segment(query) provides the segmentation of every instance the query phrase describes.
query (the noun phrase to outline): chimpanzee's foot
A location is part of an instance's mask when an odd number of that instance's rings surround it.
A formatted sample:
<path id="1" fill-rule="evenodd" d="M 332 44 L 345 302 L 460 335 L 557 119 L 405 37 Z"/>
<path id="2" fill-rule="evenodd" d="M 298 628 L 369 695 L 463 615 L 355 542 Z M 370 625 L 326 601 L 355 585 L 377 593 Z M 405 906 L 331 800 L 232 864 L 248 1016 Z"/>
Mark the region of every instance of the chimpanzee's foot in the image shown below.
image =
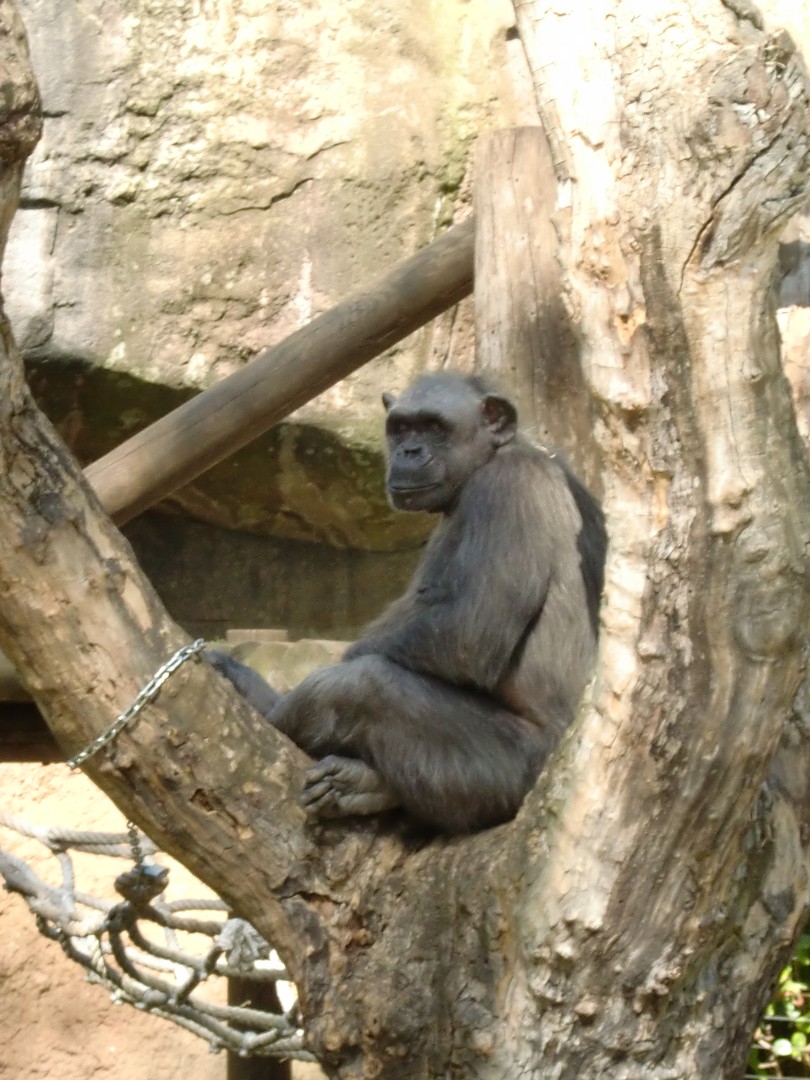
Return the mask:
<path id="1" fill-rule="evenodd" d="M 356 815 L 369 815 L 398 807 L 400 801 L 387 786 L 378 772 L 361 760 L 333 755 L 328 755 L 307 770 L 301 801 L 306 813 L 313 817 L 332 818 Z"/>

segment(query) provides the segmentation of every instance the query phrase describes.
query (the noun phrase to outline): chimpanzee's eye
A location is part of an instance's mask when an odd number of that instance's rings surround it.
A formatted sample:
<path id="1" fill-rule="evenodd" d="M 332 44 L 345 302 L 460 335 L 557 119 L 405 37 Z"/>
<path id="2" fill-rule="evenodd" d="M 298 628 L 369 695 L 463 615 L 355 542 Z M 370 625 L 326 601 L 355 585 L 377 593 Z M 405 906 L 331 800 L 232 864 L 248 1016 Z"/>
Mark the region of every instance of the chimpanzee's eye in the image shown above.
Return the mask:
<path id="1" fill-rule="evenodd" d="M 426 433 L 435 438 L 444 438 L 447 434 L 447 429 L 446 425 L 437 419 L 427 420 L 424 426 Z"/>

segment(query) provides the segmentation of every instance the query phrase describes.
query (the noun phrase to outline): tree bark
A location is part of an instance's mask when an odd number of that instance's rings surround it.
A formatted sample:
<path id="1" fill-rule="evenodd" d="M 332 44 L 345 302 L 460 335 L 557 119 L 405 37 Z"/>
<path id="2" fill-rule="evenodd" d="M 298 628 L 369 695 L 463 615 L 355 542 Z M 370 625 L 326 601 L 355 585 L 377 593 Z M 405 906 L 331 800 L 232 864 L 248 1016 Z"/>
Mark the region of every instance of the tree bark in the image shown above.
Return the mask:
<path id="1" fill-rule="evenodd" d="M 138 825 L 200 875 L 277 946 L 299 985 L 309 1041 L 331 1076 L 345 1078 L 641 1078 L 739 1077 L 750 1031 L 769 984 L 807 913 L 810 866 L 810 718 L 807 713 L 809 472 L 798 441 L 768 297 L 779 225 L 807 193 L 808 91 L 802 64 L 790 46 L 714 3 L 520 3 L 516 8 L 559 178 L 556 220 L 563 296 L 578 332 L 584 381 L 595 404 L 610 541 L 599 669 L 577 722 L 514 823 L 465 839 L 431 840 L 392 820 L 309 828 L 297 803 L 305 757 L 257 718 L 205 664 L 187 663 L 114 743 L 87 763 L 88 773 Z M 169 618 L 63 445 L 32 404 L 6 323 L 0 334 L 0 639 L 64 748 L 73 752 L 99 733 L 186 638 Z M 4 185 L 14 187 L 28 145 L 3 117 Z M 0 38 L 7 70 L 30 91 L 20 36 Z"/>
<path id="2" fill-rule="evenodd" d="M 515 5 L 546 131 L 551 132 L 561 189 L 557 222 L 567 301 L 579 329 L 585 377 L 601 414 L 596 433 L 609 466 L 603 478 L 611 541 L 598 680 L 562 776 L 564 826 L 549 838 L 546 857 L 564 891 L 540 887 L 545 926 L 532 931 L 546 954 L 528 976 L 534 986 L 564 985 L 563 1007 L 546 1009 L 533 1036 L 542 1045 L 568 1048 L 547 1076 L 740 1076 L 751 1029 L 776 972 L 807 915 L 810 806 L 806 666 L 808 626 L 808 476 L 780 363 L 770 295 L 778 229 L 807 195 L 808 103 L 805 68 L 786 35 L 768 33 L 719 4 L 644 3 L 552 5 L 526 0 Z"/>

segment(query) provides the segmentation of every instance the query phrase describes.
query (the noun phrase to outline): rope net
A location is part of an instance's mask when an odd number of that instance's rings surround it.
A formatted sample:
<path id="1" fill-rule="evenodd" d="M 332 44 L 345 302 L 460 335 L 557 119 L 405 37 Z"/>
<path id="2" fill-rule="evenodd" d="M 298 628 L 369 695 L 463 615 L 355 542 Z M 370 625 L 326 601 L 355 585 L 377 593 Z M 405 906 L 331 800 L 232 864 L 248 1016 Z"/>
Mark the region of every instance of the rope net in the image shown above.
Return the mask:
<path id="1" fill-rule="evenodd" d="M 207 1040 L 212 1051 L 228 1050 L 242 1056 L 257 1055 L 313 1061 L 314 1057 L 304 1048 L 296 995 L 287 972 L 273 949 L 247 921 L 229 916 L 224 902 L 218 899 L 165 900 L 169 871 L 155 862 L 156 846 L 131 826 L 128 833 L 87 832 L 64 828 L 36 826 L 22 819 L 0 812 L 0 825 L 45 847 L 58 865 L 59 885 L 48 884 L 24 859 L 0 849 L 0 875 L 7 889 L 23 896 L 42 935 L 59 943 L 66 955 L 84 969 L 88 980 L 108 988 L 115 1002 L 127 1003 L 170 1021 Z M 77 889 L 73 855 L 81 853 L 129 859 L 135 866 L 116 877 L 113 885 L 119 899 L 102 899 Z M 264 1002 L 269 984 L 276 988 L 277 1010 L 224 1003 L 226 979 L 246 980 L 257 987 Z"/>

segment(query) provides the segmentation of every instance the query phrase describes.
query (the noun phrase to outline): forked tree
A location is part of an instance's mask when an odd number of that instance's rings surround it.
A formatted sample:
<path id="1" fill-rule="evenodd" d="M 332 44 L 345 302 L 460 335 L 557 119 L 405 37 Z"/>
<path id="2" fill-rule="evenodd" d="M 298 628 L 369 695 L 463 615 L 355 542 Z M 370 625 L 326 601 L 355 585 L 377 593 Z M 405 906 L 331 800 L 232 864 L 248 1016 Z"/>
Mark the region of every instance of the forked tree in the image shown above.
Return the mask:
<path id="1" fill-rule="evenodd" d="M 585 413 L 591 417 L 610 538 L 598 668 L 575 724 L 514 823 L 470 837 L 416 845 L 374 821 L 308 830 L 297 800 L 306 758 L 256 717 L 204 664 L 185 664 L 147 711 L 85 768 L 127 815 L 191 868 L 278 947 L 299 985 L 309 1041 L 331 1077 L 655 1079 L 741 1076 L 750 1030 L 808 912 L 810 853 L 810 711 L 808 703 L 810 484 L 779 353 L 771 296 L 779 229 L 806 197 L 810 146 L 808 80 L 791 39 L 766 27 L 750 4 L 715 0 L 589 0 L 551 5 L 526 0 L 515 7 L 556 172 L 554 231 L 561 305 L 574 329 Z M 62 443 L 32 403 L 7 323 L 0 338 L 0 645 L 13 658 L 58 740 L 71 753 L 91 741 L 187 638 L 169 618 Z M 23 161 L 37 138 L 36 94 L 18 21 L 6 2 L 2 9 L 5 86 L 2 120 L 3 222 L 11 217 Z"/>

